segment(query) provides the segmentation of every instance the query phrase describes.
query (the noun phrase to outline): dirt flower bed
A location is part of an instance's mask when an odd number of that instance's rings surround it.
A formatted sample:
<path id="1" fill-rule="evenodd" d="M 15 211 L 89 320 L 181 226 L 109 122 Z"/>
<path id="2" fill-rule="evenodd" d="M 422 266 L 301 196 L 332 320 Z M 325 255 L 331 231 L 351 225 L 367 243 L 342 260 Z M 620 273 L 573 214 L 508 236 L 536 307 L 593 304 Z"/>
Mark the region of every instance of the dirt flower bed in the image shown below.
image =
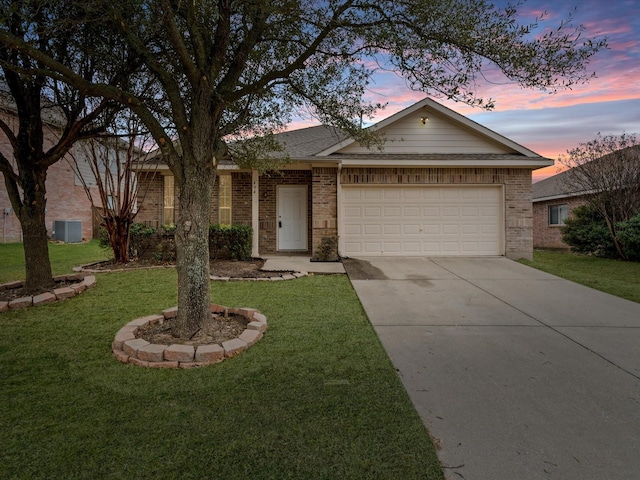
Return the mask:
<path id="1" fill-rule="evenodd" d="M 219 260 L 211 260 L 210 265 L 210 275 L 219 277 L 242 278 L 268 278 L 273 277 L 276 273 L 261 270 L 266 260 L 258 258 L 247 261 Z M 85 269 L 91 271 L 106 271 L 161 267 L 175 267 L 174 263 L 149 259 L 137 259 L 125 264 L 119 263 L 115 263 L 111 260 L 97 263 L 85 266 Z M 277 272 L 277 275 L 291 273 L 293 272 Z"/>
<path id="2" fill-rule="evenodd" d="M 12 302 L 13 300 L 31 297 L 36 297 L 43 294 L 51 294 L 57 297 L 60 296 L 68 298 L 65 294 L 65 290 L 59 290 L 69 288 L 73 289 L 75 293 L 79 293 L 85 289 L 81 287 L 85 279 L 86 274 L 71 274 L 54 277 L 54 283 L 53 287 L 29 292 L 24 288 L 24 281 L 16 281 L 0 285 L 0 302 Z M 44 303 L 50 303 L 48 301 Z"/>
<path id="3" fill-rule="evenodd" d="M 195 345 L 202 345 L 216 343 L 222 343 L 233 338 L 239 337 L 247 327 L 249 320 L 242 315 L 230 314 L 226 317 L 222 314 L 213 313 L 209 321 L 189 339 L 182 339 L 174 335 L 173 331 L 175 324 L 175 318 L 166 319 L 163 323 L 153 324 L 149 324 L 139 329 L 136 336 L 154 344 L 170 345 L 174 344 Z"/>

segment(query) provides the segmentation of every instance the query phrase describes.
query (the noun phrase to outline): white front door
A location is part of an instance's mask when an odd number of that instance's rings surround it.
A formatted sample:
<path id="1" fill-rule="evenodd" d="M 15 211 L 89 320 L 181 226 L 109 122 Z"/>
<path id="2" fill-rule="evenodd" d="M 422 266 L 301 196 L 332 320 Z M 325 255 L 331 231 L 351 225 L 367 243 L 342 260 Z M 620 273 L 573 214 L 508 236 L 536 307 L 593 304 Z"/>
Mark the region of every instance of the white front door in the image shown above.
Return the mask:
<path id="1" fill-rule="evenodd" d="M 307 186 L 278 186 L 278 250 L 307 250 Z"/>

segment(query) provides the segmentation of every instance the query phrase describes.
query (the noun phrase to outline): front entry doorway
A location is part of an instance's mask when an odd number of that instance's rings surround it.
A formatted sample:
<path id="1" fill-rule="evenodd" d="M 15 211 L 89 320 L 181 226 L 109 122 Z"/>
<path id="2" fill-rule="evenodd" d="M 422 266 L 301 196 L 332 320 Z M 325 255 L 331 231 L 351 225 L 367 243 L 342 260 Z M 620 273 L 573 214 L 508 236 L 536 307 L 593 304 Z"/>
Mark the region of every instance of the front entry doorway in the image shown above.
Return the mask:
<path id="1" fill-rule="evenodd" d="M 308 220 L 307 215 L 307 186 L 278 186 L 278 250 L 295 250 L 304 251 L 308 250 L 307 241 Z"/>

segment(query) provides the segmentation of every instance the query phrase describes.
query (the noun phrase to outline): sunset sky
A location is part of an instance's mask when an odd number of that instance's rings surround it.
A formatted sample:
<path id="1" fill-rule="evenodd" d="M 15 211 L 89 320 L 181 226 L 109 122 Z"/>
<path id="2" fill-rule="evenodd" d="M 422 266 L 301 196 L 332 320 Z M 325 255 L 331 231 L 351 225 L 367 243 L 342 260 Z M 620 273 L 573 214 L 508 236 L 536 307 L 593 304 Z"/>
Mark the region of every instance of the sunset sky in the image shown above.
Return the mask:
<path id="1" fill-rule="evenodd" d="M 574 86 L 572 90 L 562 91 L 554 95 L 542 92 L 522 89 L 497 76 L 489 79 L 497 83 L 478 85 L 478 93 L 495 100 L 496 108 L 489 112 L 473 109 L 463 104 L 434 99 L 450 108 L 548 158 L 555 159 L 580 143 L 594 139 L 599 132 L 603 134 L 640 133 L 640 0 L 530 0 L 518 9 L 524 21 L 529 23 L 546 10 L 548 15 L 540 25 L 539 31 L 557 26 L 576 7 L 573 24 L 585 26 L 584 37 L 600 39 L 604 36 L 608 37 L 609 48 L 598 53 L 588 68 L 598 75 L 587 84 Z M 402 80 L 390 73 L 379 73 L 370 87 L 370 100 L 389 104 L 374 120 L 378 121 L 424 98 L 424 94 L 410 91 Z M 557 167 L 534 171 L 534 181 L 556 173 Z M 507 1 L 497 0 L 501 5 Z"/>

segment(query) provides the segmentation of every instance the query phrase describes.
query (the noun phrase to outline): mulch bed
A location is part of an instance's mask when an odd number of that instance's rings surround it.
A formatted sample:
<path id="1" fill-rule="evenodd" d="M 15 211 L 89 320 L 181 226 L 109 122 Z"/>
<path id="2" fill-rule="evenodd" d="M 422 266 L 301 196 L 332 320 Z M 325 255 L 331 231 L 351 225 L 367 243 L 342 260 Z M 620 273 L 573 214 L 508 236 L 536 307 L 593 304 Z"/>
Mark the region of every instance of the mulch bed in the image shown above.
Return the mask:
<path id="1" fill-rule="evenodd" d="M 269 272 L 260 270 L 264 264 L 265 260 L 257 258 L 247 261 L 219 260 L 211 260 L 210 265 L 210 274 L 220 277 L 243 278 L 267 278 L 275 276 L 277 272 Z M 116 263 L 112 261 L 106 261 L 93 264 L 87 267 L 92 270 L 102 271 L 138 269 L 142 268 L 163 267 L 174 267 L 175 263 L 150 259 L 138 259 L 130 262 L 126 264 Z M 278 272 L 277 274 L 288 273 L 292 272 Z"/>
<path id="2" fill-rule="evenodd" d="M 175 322 L 175 318 L 168 319 L 160 324 L 148 325 L 139 329 L 136 335 L 137 338 L 142 338 L 153 344 L 169 345 L 174 344 L 195 345 L 218 344 L 237 337 L 246 329 L 249 322 L 247 318 L 241 315 L 229 314 L 226 318 L 223 315 L 214 313 L 209 321 L 197 332 L 189 339 L 182 339 L 172 334 Z"/>
<path id="3" fill-rule="evenodd" d="M 82 280 L 76 280 L 72 281 L 68 280 L 64 280 L 60 281 L 55 281 L 54 287 L 49 289 L 43 289 L 34 293 L 35 292 L 28 292 L 22 287 L 6 289 L 0 289 L 0 301 L 4 301 L 9 302 L 13 300 L 18 298 L 27 297 L 44 293 L 48 292 L 53 293 L 53 290 L 56 289 L 65 287 L 82 282 Z"/>

